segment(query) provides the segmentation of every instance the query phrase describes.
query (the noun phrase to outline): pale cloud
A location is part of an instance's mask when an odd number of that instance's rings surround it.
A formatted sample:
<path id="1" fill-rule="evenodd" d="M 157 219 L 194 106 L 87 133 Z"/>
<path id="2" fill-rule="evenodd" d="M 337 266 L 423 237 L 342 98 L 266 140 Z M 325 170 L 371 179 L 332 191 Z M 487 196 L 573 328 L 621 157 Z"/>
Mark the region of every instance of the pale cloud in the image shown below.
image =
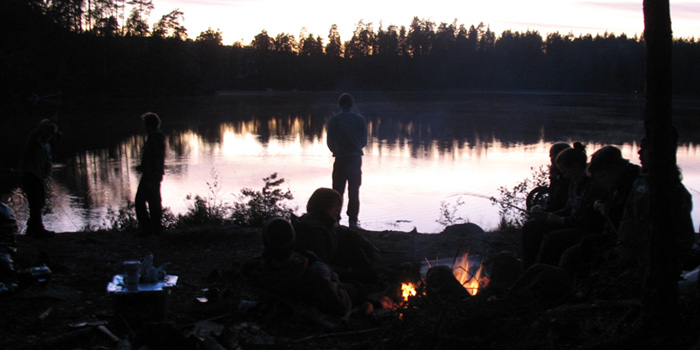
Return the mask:
<path id="1" fill-rule="evenodd" d="M 177 8 L 195 6 L 215 7 L 221 9 L 229 7 L 233 7 L 248 6 L 252 4 L 257 3 L 268 1 L 274 1 L 272 0 L 195 0 L 157 0 L 153 2 L 158 6 L 163 4 L 165 8 L 166 7 L 170 7 Z"/>
<path id="2" fill-rule="evenodd" d="M 684 3 L 675 3 L 671 5 L 672 17 L 676 19 L 684 19 L 691 20 L 700 21 L 700 3 L 682 2 Z"/>
<path id="3" fill-rule="evenodd" d="M 584 1 L 579 4 L 584 7 L 596 7 L 609 10 L 625 11 L 629 11 L 638 13 L 642 11 L 642 1 L 626 2 L 604 1 Z"/>
<path id="4" fill-rule="evenodd" d="M 490 26 L 491 30 L 498 34 L 505 30 L 521 31 L 537 29 L 543 36 L 549 33 L 600 34 L 604 32 L 633 35 L 643 32 L 643 10 L 641 1 L 609 0 L 597 0 L 582 1 L 574 0 L 492 0 L 488 1 L 460 0 L 405 1 L 401 0 L 358 0 L 340 6 L 325 0 L 153 0 L 156 7 L 150 18 L 156 18 L 178 7 L 185 15 L 184 24 L 191 36 L 195 36 L 209 27 L 222 30 L 225 45 L 239 40 L 248 43 L 265 28 L 271 37 L 281 33 L 287 33 L 297 36 L 305 27 L 305 32 L 320 36 L 325 39 L 332 24 L 337 24 L 342 40 L 349 40 L 358 22 L 373 23 L 375 31 L 382 23 L 385 29 L 388 25 L 409 26 L 414 16 L 431 20 L 438 24 L 442 22 L 452 23 L 456 18 L 458 23 L 467 26 L 483 23 Z M 700 3 L 686 1 L 671 4 L 674 35 L 687 37 L 700 32 Z"/>

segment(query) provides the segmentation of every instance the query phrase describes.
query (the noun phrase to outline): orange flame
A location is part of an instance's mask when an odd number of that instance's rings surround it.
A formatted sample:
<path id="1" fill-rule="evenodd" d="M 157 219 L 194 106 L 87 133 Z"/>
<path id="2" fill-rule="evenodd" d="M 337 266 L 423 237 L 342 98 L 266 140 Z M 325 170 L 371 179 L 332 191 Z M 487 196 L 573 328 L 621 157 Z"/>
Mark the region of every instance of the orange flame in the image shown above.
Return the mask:
<path id="1" fill-rule="evenodd" d="M 453 273 L 458 281 L 461 283 L 471 296 L 476 295 L 480 290 L 482 288 L 488 285 L 489 281 L 488 277 L 482 275 L 483 265 L 481 264 L 477 271 L 473 272 L 469 263 L 468 254 L 464 254 L 461 258 L 457 258 L 453 266 Z"/>
<path id="2" fill-rule="evenodd" d="M 401 288 L 403 301 L 408 301 L 409 296 L 414 296 L 416 295 L 416 291 L 415 286 L 413 283 L 402 283 Z"/>

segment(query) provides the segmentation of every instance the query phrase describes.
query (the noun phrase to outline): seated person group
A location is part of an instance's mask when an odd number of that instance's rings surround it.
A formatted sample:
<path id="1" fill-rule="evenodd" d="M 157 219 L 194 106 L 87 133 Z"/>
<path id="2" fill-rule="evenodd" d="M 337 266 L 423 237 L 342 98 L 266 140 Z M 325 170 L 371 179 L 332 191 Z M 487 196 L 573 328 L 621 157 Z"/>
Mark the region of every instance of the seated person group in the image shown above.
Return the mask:
<path id="1" fill-rule="evenodd" d="M 643 139 L 639 146 L 640 167 L 623 158 L 619 147 L 605 146 L 593 153 L 589 162 L 584 146 L 577 141 L 572 145 L 556 142 L 550 149 L 550 182 L 546 201 L 530 208 L 530 218 L 522 227 L 522 262 L 525 269 L 537 264 L 556 265 L 567 272 L 574 280 L 587 278 L 592 270 L 605 261 L 614 260 L 617 268 L 642 270 L 648 256 L 645 250 L 649 241 L 649 194 L 645 165 L 648 161 L 645 143 Z M 318 188 L 308 200 L 305 214 L 300 217 L 269 219 L 263 230 L 264 254 L 251 261 L 244 272 L 255 283 L 284 295 L 289 295 L 306 302 L 329 314 L 344 315 L 355 305 L 363 302 L 369 285 L 376 282 L 377 276 L 372 267 L 378 249 L 355 231 L 337 224 L 343 199 L 337 191 L 327 188 Z M 668 223 L 669 239 L 674 240 L 676 269 L 678 273 L 696 238 L 690 214 L 692 207 L 691 196 L 682 184 L 679 172 L 673 180 L 676 218 Z"/>
<path id="2" fill-rule="evenodd" d="M 338 192 L 329 188 L 319 188 L 312 195 L 308 201 L 305 214 L 300 217 L 292 216 L 291 220 L 275 217 L 268 220 L 263 227 L 263 239 L 264 251 L 262 256 L 254 259 L 245 266 L 244 273 L 253 283 L 282 295 L 287 295 L 315 306 L 324 313 L 343 316 L 355 305 L 362 304 L 367 293 L 367 288 L 378 280 L 373 267 L 373 263 L 379 250 L 370 242 L 353 230 L 338 225 L 338 219 L 342 204 L 342 198 Z"/>
<path id="3" fill-rule="evenodd" d="M 648 178 L 645 166 L 648 162 L 648 151 L 644 138 L 640 143 L 638 152 L 641 166 L 635 165 L 623 158 L 621 150 L 613 146 L 604 146 L 592 154 L 589 162 L 583 145 L 577 141 L 571 146 L 565 143 L 555 143 L 550 149 L 550 183 L 548 201 L 530 208 L 531 219 L 522 226 L 522 256 L 524 269 L 537 264 L 555 265 L 563 269 L 577 282 L 585 281 L 593 272 L 611 266 L 618 271 L 643 271 L 648 263 L 648 246 L 651 235 L 650 229 L 650 207 Z M 692 204 L 691 196 L 681 182 L 680 172 L 676 172 L 671 181 L 673 203 L 664 204 L 671 206 L 674 218 L 667 223 L 667 239 L 674 241 L 674 269 L 679 275 L 696 239 L 691 216 Z"/>

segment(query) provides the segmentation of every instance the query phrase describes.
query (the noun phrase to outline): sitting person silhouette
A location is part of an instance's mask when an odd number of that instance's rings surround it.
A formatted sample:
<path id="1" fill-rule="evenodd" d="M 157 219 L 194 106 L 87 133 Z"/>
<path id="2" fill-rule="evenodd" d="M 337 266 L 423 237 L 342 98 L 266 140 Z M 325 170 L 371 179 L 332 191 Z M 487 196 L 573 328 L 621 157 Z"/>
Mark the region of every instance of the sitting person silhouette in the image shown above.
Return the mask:
<path id="1" fill-rule="evenodd" d="M 296 234 L 290 222 L 283 218 L 275 217 L 268 220 L 263 227 L 263 237 L 264 251 L 262 256 L 253 259 L 243 267 L 243 273 L 254 284 L 278 294 L 288 296 L 316 307 L 322 312 L 329 314 L 343 316 L 351 309 L 352 303 L 348 291 L 331 268 L 312 253 L 302 254 L 295 252 L 296 242 Z"/>
<path id="2" fill-rule="evenodd" d="M 342 198 L 338 192 L 329 188 L 317 188 L 307 202 L 306 213 L 300 217 L 292 217 L 292 223 L 297 233 L 298 242 L 297 252 L 311 251 L 322 260 L 336 269 L 345 269 L 364 270 L 371 269 L 374 261 L 379 250 L 375 246 L 356 231 L 339 226 L 337 221 L 342 205 Z"/>

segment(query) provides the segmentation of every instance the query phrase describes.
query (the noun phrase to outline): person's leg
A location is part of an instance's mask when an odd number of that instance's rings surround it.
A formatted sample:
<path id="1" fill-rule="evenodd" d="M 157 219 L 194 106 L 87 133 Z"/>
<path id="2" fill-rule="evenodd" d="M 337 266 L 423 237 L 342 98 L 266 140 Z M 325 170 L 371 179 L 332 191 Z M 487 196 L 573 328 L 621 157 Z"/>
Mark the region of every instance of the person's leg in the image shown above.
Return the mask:
<path id="1" fill-rule="evenodd" d="M 351 225 L 357 226 L 358 220 L 360 203 L 359 196 L 359 190 L 362 180 L 362 173 L 361 169 L 362 163 L 362 158 L 358 156 L 350 163 L 347 169 L 348 187 L 348 203 L 347 214 Z"/>
<path id="2" fill-rule="evenodd" d="M 332 176 L 332 188 L 337 191 L 343 196 L 344 194 L 347 179 L 345 175 L 345 163 L 342 158 L 336 158 L 334 162 Z"/>
<path id="3" fill-rule="evenodd" d="M 559 266 L 567 272 L 571 276 L 575 278 L 579 277 L 582 273 L 583 268 L 588 262 L 588 258 L 585 253 L 587 247 L 583 240 L 582 241 L 570 247 L 563 252 L 560 259 Z"/>
<path id="4" fill-rule="evenodd" d="M 153 234 L 160 234 L 162 230 L 162 199 L 161 195 L 160 182 L 156 183 L 152 183 L 149 187 L 148 206 L 150 214 L 150 228 Z"/>
<path id="5" fill-rule="evenodd" d="M 42 213 L 46 200 L 46 193 L 43 180 L 31 175 L 25 175 L 23 178 L 23 189 L 27 198 L 29 209 L 29 218 L 28 216 L 26 231 L 27 235 L 41 235 L 46 231 L 43 224 Z"/>
<path id="6" fill-rule="evenodd" d="M 584 278 L 588 276 L 594 263 L 600 259 L 609 250 L 613 247 L 615 240 L 612 235 L 595 234 L 585 236 L 578 243 L 567 249 L 562 254 L 559 262 L 559 266 L 568 272 L 573 277 L 578 278 Z"/>
<path id="7" fill-rule="evenodd" d="M 340 194 L 342 199 L 344 195 L 347 179 L 345 169 L 345 162 L 343 158 L 335 158 L 332 175 L 332 188 Z M 340 217 L 337 218 L 340 220 Z"/>
<path id="8" fill-rule="evenodd" d="M 522 250 L 523 268 L 526 269 L 535 263 L 539 253 L 540 247 L 544 234 L 548 232 L 551 228 L 544 220 L 527 220 L 522 228 Z"/>
<path id="9" fill-rule="evenodd" d="M 562 254 L 569 248 L 579 243 L 584 236 L 590 232 L 576 229 L 560 229 L 551 231 L 543 236 L 536 262 L 555 266 L 559 266 Z"/>
<path id="10" fill-rule="evenodd" d="M 148 190 L 146 182 L 142 179 L 139 184 L 135 198 L 135 208 L 137 219 L 140 229 L 143 234 L 146 234 L 150 232 L 150 218 L 146 204 L 148 200 Z"/>

